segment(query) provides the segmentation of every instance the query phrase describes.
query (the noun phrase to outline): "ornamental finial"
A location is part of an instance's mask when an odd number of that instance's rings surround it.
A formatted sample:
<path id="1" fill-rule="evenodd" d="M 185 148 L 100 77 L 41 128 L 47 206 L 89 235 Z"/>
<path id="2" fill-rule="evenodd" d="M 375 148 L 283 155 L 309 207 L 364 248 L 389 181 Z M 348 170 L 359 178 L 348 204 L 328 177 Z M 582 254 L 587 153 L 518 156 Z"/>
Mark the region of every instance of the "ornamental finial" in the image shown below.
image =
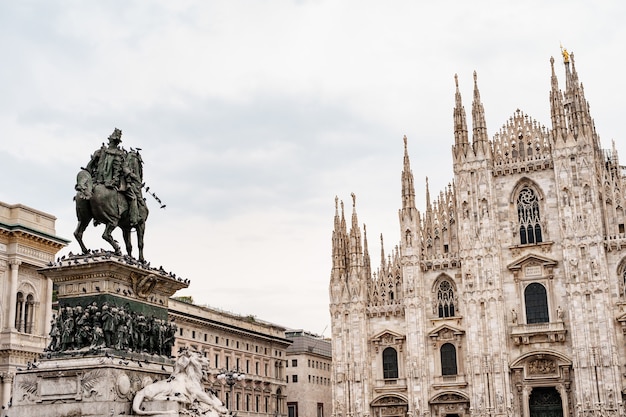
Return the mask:
<path id="1" fill-rule="evenodd" d="M 570 55 L 566 48 L 564 48 L 562 44 L 560 46 L 563 58 L 565 64 L 569 64 L 570 60 L 569 57 Z"/>

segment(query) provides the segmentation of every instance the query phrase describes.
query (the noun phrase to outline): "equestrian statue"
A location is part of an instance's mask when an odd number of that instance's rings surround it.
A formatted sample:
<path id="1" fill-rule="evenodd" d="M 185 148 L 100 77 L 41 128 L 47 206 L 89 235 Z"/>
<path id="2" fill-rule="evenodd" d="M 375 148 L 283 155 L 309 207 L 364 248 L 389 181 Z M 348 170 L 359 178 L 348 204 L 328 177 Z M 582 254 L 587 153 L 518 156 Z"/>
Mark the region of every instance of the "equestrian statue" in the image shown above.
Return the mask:
<path id="1" fill-rule="evenodd" d="M 122 229 L 123 237 L 128 255 L 132 257 L 131 230 L 136 229 L 139 261 L 145 262 L 143 254 L 145 223 L 148 216 L 148 209 L 142 194 L 143 180 L 143 162 L 138 148 L 127 151 L 120 147 L 122 131 L 116 128 L 108 139 L 108 147 L 103 144 L 101 148 L 95 151 L 86 167 L 81 169 L 78 174 L 75 189 L 77 193 L 75 197 L 78 225 L 74 234 L 84 254 L 90 253 L 82 239 L 83 233 L 93 218 L 94 226 L 104 224 L 105 228 L 102 238 L 110 243 L 117 255 L 121 255 L 121 250 L 119 244 L 112 236 L 112 232 L 118 227 Z"/>

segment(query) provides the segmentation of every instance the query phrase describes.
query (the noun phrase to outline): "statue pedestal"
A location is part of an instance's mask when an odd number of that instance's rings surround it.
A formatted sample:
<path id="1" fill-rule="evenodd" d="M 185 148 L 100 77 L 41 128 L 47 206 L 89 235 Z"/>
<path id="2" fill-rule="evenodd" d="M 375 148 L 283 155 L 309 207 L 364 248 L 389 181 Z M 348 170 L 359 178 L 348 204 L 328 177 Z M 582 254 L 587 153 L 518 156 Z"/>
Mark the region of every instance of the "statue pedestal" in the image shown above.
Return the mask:
<path id="1" fill-rule="evenodd" d="M 156 380 L 166 379 L 172 369 L 171 360 L 167 365 L 155 363 L 148 358 L 137 360 L 141 355 L 132 355 L 128 357 L 106 356 L 95 356 L 73 357 L 71 355 L 65 358 L 41 360 L 36 369 L 24 370 L 15 375 L 12 407 L 4 413 L 12 417 L 53 416 L 114 416 L 131 414 L 131 405 L 135 392 Z"/>
<path id="2" fill-rule="evenodd" d="M 85 306 L 95 301 L 101 304 L 106 301 L 113 305 L 130 307 L 130 311 L 142 314 L 147 317 L 152 316 L 162 319 L 167 319 L 168 300 L 176 291 L 188 287 L 189 282 L 167 272 L 161 267 L 157 269 L 127 256 L 117 256 L 107 252 L 82 256 L 74 256 L 60 261 L 39 271 L 57 285 L 59 306 Z"/>
<path id="3" fill-rule="evenodd" d="M 132 399 L 137 391 L 157 380 L 165 379 L 172 373 L 173 363 L 171 348 L 176 334 L 176 325 L 167 321 L 168 300 L 177 290 L 188 287 L 188 281 L 125 256 L 103 252 L 86 255 L 70 256 L 39 271 L 56 284 L 58 291 L 59 314 L 53 321 L 51 334 L 54 340 L 39 362 L 17 373 L 14 380 L 12 407 L 1 414 L 12 416 L 105 416 L 130 415 Z M 178 410 L 176 401 L 164 405 L 160 404 L 158 410 Z"/>

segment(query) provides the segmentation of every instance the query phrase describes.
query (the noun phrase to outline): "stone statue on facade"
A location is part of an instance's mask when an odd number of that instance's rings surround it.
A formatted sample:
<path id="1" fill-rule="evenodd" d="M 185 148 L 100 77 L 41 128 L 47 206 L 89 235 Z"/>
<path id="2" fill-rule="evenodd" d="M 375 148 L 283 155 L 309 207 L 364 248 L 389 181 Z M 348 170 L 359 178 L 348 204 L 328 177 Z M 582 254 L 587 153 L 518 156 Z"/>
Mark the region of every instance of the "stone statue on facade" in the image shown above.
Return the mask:
<path id="1" fill-rule="evenodd" d="M 141 404 L 145 401 L 173 401 L 183 404 L 187 409 L 185 414 L 193 416 L 204 416 L 217 417 L 230 415 L 223 403 L 211 392 L 205 392 L 202 382 L 205 368 L 209 368 L 208 360 L 197 352 L 191 352 L 185 349 L 180 352 L 171 375 L 169 378 L 148 385 L 136 393 L 133 400 L 132 409 L 135 415 L 152 415 L 175 414 L 175 411 L 144 411 Z"/>
<path id="2" fill-rule="evenodd" d="M 82 236 L 84 231 L 93 218 L 94 225 L 105 224 L 105 230 L 102 236 L 114 249 L 116 254 L 121 255 L 120 247 L 111 234 L 116 227 L 122 228 L 127 253 L 131 256 L 132 248 L 130 236 L 132 228 L 136 230 L 139 250 L 139 260 L 143 261 L 143 239 L 145 228 L 145 222 L 148 216 L 148 208 L 142 195 L 143 177 L 143 162 L 138 150 L 127 151 L 120 147 L 122 131 L 116 128 L 108 139 L 108 146 L 103 146 L 95 151 L 86 167 L 81 169 L 77 176 L 77 183 L 75 187 L 77 193 L 75 197 L 78 222 L 74 235 L 81 247 L 84 254 L 90 252 L 83 243 Z"/>

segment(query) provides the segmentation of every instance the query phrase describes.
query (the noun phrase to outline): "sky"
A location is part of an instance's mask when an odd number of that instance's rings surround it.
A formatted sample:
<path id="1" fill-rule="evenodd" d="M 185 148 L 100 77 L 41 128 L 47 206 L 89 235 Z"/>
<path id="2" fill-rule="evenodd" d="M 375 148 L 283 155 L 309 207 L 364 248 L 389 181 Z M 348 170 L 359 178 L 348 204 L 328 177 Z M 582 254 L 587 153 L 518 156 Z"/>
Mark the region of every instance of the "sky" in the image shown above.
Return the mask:
<path id="1" fill-rule="evenodd" d="M 123 131 L 122 146 L 142 149 L 145 181 L 167 207 L 162 210 L 155 199 L 146 195 L 150 214 L 146 227 L 145 258 L 192 282 L 176 295 L 191 295 L 196 303 L 329 337 L 328 288 L 331 268 L 331 241 L 336 196 L 345 202 L 348 217 L 354 192 L 359 222 L 367 226 L 370 253 L 376 266 L 382 233 L 387 254 L 399 242 L 398 210 L 401 206 L 402 137 L 406 135 L 416 187 L 418 208 L 424 211 L 426 177 L 433 197 L 452 181 L 454 77 L 455 73 L 469 118 L 475 70 L 491 138 L 518 108 L 549 128 L 550 57 L 554 57 L 560 85 L 565 86 L 560 44 L 572 52 L 604 149 L 614 141 L 623 156 L 626 148 L 623 135 L 624 58 L 626 1 L 411 1 L 327 0 L 271 1 L 211 0 L 16 1 L 0 0 L 0 110 L 2 183 L 0 201 L 29 206 L 56 216 L 57 235 L 72 241 L 60 254 L 81 251 L 72 234 L 77 224 L 73 200 L 76 175 L 117 126 Z M 92 249 L 109 247 L 100 237 L 104 227 L 88 227 L 84 241 Z"/>

